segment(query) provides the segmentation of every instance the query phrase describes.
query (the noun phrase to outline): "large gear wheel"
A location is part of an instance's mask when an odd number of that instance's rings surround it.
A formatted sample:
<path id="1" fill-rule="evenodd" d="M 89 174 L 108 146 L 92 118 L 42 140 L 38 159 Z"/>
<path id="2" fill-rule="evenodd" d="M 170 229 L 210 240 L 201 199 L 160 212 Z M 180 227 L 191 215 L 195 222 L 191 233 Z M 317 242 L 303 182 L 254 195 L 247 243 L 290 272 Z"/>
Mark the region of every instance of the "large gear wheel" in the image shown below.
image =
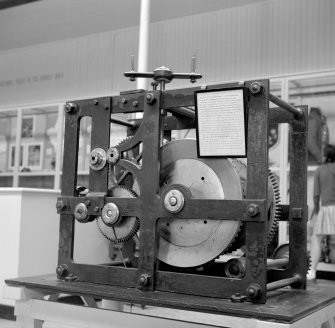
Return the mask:
<path id="1" fill-rule="evenodd" d="M 138 218 L 131 216 L 123 216 L 113 224 L 109 225 L 105 223 L 101 216 L 96 219 L 98 228 L 103 236 L 114 243 L 120 243 L 125 242 L 133 238 L 139 229 L 140 226 Z M 112 197 L 129 198 L 133 198 L 137 197 L 136 193 L 129 189 L 125 187 L 120 185 L 114 187 L 109 190 L 108 196 Z"/>
<path id="2" fill-rule="evenodd" d="M 183 185 L 190 191 L 191 197 L 201 199 L 243 199 L 243 187 L 241 183 L 241 171 L 235 167 L 229 159 L 203 158 L 198 158 L 197 154 L 196 139 L 182 139 L 168 143 L 162 147 L 162 164 L 161 185 L 162 189 L 173 184 Z M 158 259 L 167 264 L 177 267 L 194 267 L 202 265 L 211 261 L 226 250 L 240 230 L 241 221 L 191 219 L 160 219 L 158 225 L 159 236 Z"/>

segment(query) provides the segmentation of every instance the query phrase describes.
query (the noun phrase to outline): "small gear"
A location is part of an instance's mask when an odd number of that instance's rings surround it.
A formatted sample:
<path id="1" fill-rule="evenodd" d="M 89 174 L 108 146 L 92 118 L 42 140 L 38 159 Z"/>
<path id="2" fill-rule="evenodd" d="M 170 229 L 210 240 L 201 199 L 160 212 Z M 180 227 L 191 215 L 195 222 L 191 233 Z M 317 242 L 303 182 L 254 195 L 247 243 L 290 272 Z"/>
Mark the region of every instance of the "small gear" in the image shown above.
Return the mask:
<path id="1" fill-rule="evenodd" d="M 99 230 L 105 238 L 115 243 L 120 243 L 125 242 L 133 238 L 139 229 L 140 225 L 138 218 L 131 216 L 124 216 L 111 225 L 106 225 L 101 216 L 96 219 L 97 225 Z M 129 189 L 123 186 L 119 185 L 114 187 L 109 190 L 108 195 L 109 197 L 132 198 L 137 197 L 136 193 Z"/>

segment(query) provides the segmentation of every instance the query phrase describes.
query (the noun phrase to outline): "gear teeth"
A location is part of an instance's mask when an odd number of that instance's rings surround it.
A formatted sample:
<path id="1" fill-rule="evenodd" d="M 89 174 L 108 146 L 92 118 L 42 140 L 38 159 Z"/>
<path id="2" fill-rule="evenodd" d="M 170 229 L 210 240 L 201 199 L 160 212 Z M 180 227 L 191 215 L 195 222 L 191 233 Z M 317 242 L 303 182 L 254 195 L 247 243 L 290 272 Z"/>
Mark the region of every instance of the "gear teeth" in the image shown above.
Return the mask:
<path id="1" fill-rule="evenodd" d="M 278 179 L 275 173 L 273 173 L 269 168 L 268 173 L 269 181 L 271 185 L 273 191 L 274 201 L 274 208 L 272 214 L 271 212 L 271 216 L 269 224 L 267 241 L 268 245 L 272 240 L 278 227 L 278 222 L 281 216 L 281 209 L 279 206 L 280 202 L 281 204 L 280 192 L 278 183 Z"/>
<path id="2" fill-rule="evenodd" d="M 229 159 L 235 170 L 238 174 L 240 178 L 240 182 L 242 191 L 242 199 L 245 199 L 246 195 L 246 176 L 242 176 L 247 174 L 246 173 L 247 167 L 245 163 L 240 160 L 236 159 L 229 158 Z M 243 246 L 243 235 L 241 239 L 241 235 L 245 234 L 244 224 L 241 222 L 239 229 L 236 233 L 231 240 L 231 241 L 224 251 L 219 255 L 227 254 Z"/>
<path id="3" fill-rule="evenodd" d="M 116 244 L 121 243 L 128 241 L 134 237 L 138 231 L 140 227 L 140 221 L 138 218 L 134 218 L 136 219 L 131 228 L 130 231 L 127 232 L 126 236 L 120 237 L 122 238 L 117 238 L 115 234 L 115 228 L 117 229 L 117 226 L 113 229 L 113 227 L 107 227 L 111 230 L 111 234 L 109 234 L 104 230 L 101 228 L 106 226 L 105 225 L 102 220 L 100 216 L 96 220 L 97 225 L 98 229 L 103 236 L 107 239 Z M 129 192 L 129 198 L 134 198 L 138 197 L 136 193 L 132 190 L 124 186 L 120 185 L 112 187 L 108 191 L 108 196 L 112 196 L 114 190 L 118 189 L 119 190 L 125 190 L 128 194 Z"/>
<path id="4" fill-rule="evenodd" d="M 133 137 L 134 136 L 129 136 L 123 139 L 114 146 L 116 148 L 119 150 L 120 150 L 120 148 L 127 144 Z M 125 151 L 129 151 L 127 150 L 122 150 Z"/>

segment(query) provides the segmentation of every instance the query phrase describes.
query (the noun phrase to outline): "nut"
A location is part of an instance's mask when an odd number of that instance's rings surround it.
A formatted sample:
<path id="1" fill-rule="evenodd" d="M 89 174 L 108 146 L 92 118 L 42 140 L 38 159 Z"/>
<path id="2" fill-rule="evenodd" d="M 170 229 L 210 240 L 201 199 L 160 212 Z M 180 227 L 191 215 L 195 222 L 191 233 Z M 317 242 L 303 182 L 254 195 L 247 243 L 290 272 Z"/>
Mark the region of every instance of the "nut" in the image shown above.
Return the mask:
<path id="1" fill-rule="evenodd" d="M 260 286 L 261 285 L 255 284 L 250 284 L 247 289 L 247 294 L 251 299 L 255 300 L 260 298 L 262 294 L 262 290 Z"/>

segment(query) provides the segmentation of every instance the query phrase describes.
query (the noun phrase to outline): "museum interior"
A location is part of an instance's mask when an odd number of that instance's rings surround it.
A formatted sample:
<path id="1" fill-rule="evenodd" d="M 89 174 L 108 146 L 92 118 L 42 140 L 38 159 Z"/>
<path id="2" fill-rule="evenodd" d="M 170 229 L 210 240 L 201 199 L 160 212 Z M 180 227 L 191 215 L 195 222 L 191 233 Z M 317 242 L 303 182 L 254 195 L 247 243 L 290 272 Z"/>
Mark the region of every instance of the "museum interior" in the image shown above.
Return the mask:
<path id="1" fill-rule="evenodd" d="M 335 0 L 0 0 L 0 245 L 0 327 L 72 328 L 77 327 L 274 327 L 335 327 L 335 211 L 327 213 L 328 230 L 320 229 L 324 213 L 335 204 L 335 157 L 330 155 L 329 145 L 335 145 Z M 316 183 L 327 183 L 327 190 L 317 195 Z M 327 167 L 329 178 L 320 177 Z"/>

